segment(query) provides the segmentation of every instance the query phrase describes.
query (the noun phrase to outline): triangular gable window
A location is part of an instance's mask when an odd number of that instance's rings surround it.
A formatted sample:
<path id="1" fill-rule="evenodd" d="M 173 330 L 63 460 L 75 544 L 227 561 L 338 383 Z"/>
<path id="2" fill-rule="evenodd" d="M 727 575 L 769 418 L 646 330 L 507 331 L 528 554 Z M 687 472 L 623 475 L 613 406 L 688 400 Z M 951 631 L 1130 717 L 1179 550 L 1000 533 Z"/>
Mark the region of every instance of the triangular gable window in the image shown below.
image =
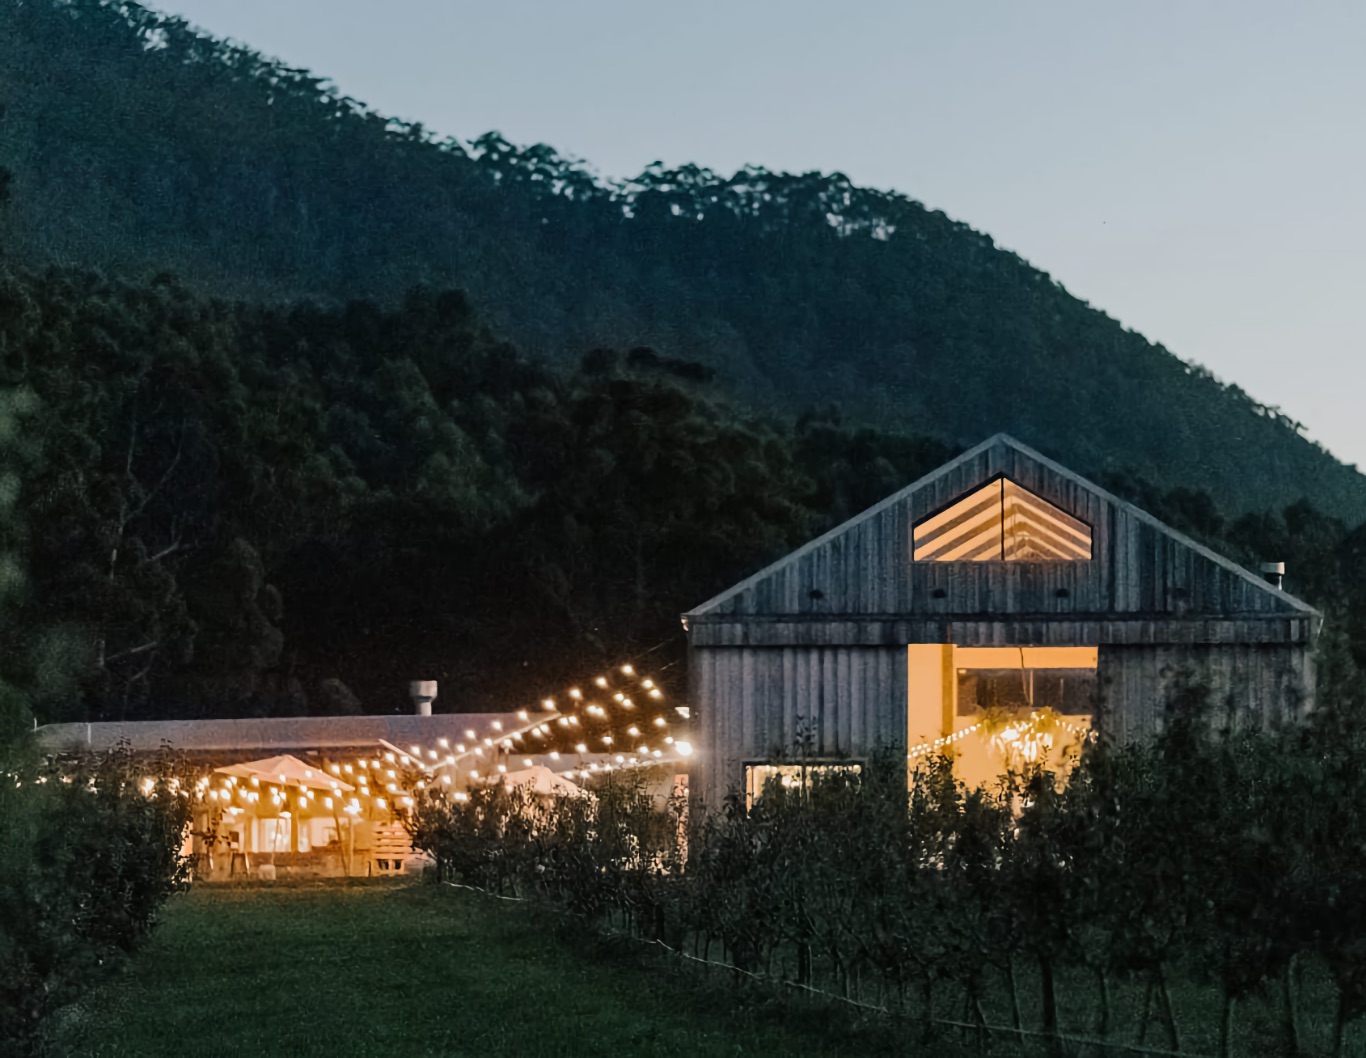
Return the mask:
<path id="1" fill-rule="evenodd" d="M 913 556 L 915 561 L 1074 561 L 1092 559 L 1092 534 L 1089 526 L 1006 478 L 999 478 L 969 493 L 944 510 L 921 521 L 913 530 Z"/>

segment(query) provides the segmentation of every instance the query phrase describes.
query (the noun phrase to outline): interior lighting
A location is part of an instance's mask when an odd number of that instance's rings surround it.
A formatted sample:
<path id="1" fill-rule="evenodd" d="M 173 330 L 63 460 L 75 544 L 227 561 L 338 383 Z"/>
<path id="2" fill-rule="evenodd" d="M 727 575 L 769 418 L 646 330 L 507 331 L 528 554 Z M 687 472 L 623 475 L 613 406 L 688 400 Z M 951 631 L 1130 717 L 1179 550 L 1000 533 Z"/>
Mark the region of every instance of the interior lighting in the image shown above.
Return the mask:
<path id="1" fill-rule="evenodd" d="M 661 716 L 654 718 L 652 722 L 655 726 L 660 727 L 666 726 L 666 720 Z"/>
<path id="2" fill-rule="evenodd" d="M 662 692 L 657 688 L 652 688 L 649 692 L 650 697 L 656 699 L 662 698 Z"/>
<path id="3" fill-rule="evenodd" d="M 542 703 L 545 709 L 550 710 L 555 709 L 555 702 L 553 698 L 545 698 Z"/>
<path id="4" fill-rule="evenodd" d="M 642 686 L 648 690 L 654 688 L 654 682 L 650 679 L 644 679 L 642 682 Z"/>
<path id="5" fill-rule="evenodd" d="M 675 751 L 682 757 L 687 757 L 691 755 L 693 751 L 691 744 L 685 741 L 679 741 L 674 744 Z"/>
<path id="6" fill-rule="evenodd" d="M 395 759 L 395 756 L 393 752 L 387 752 L 384 756 L 384 760 L 389 763 L 394 763 Z"/>
<path id="7" fill-rule="evenodd" d="M 440 737 L 437 741 L 438 746 L 443 749 L 449 749 L 449 740 L 445 737 Z"/>
<path id="8" fill-rule="evenodd" d="M 571 688 L 568 692 L 569 696 L 574 699 L 581 699 L 582 695 L 581 691 L 577 688 Z"/>
<path id="9" fill-rule="evenodd" d="M 620 667 L 620 671 L 627 676 L 635 676 L 635 671 L 631 664 L 625 664 Z"/>
<path id="10" fill-rule="evenodd" d="M 529 719 L 529 716 L 527 710 L 523 709 L 522 710 L 518 710 L 516 714 L 519 719 L 525 722 Z"/>
<path id="11" fill-rule="evenodd" d="M 582 743 L 578 743 L 575 748 L 578 753 L 583 753 L 587 752 L 587 748 L 586 744 Z"/>
<path id="12" fill-rule="evenodd" d="M 606 688 L 608 685 L 608 680 L 604 677 L 600 676 L 595 679 L 595 684 L 601 688 Z"/>

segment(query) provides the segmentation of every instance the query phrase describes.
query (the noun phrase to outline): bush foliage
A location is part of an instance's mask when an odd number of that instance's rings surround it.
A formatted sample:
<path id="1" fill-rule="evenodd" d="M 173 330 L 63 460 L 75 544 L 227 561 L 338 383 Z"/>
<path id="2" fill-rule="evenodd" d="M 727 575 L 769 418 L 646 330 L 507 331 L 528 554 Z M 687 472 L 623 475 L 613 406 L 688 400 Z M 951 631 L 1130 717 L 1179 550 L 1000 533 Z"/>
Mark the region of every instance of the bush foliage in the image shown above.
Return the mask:
<path id="1" fill-rule="evenodd" d="M 101 973 L 118 964 L 150 931 L 164 902 L 186 879 L 180 852 L 183 832 L 189 821 L 189 797 L 183 796 L 170 758 L 151 766 L 136 762 L 126 750 L 115 750 L 101 757 L 53 767 L 11 762 L 0 780 L 0 1055 L 29 1053 L 43 1034 L 44 1018 L 88 989 Z"/>

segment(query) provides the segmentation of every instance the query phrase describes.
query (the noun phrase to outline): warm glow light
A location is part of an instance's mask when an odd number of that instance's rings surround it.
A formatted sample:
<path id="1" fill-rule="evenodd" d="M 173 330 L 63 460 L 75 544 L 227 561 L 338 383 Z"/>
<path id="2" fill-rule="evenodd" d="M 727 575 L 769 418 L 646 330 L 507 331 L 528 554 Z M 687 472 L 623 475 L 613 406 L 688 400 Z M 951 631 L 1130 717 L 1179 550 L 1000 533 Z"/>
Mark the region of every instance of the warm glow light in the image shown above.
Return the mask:
<path id="1" fill-rule="evenodd" d="M 578 743 L 575 748 L 578 753 L 584 753 L 588 750 L 586 744 L 582 743 Z"/>
<path id="2" fill-rule="evenodd" d="M 632 676 L 636 673 L 630 664 L 625 664 L 620 667 L 620 671 L 627 676 Z"/>
<path id="3" fill-rule="evenodd" d="M 655 717 L 652 722 L 656 726 L 661 727 L 666 726 L 666 720 L 662 717 Z"/>
<path id="4" fill-rule="evenodd" d="M 601 740 L 604 744 L 609 745 L 613 742 L 612 736 L 608 735 L 606 736 L 602 736 Z"/>
<path id="5" fill-rule="evenodd" d="M 517 715 L 519 719 L 525 722 L 529 719 L 529 716 L 527 710 L 523 709 L 517 711 Z"/>
<path id="6" fill-rule="evenodd" d="M 581 691 L 577 688 L 571 688 L 568 693 L 570 697 L 577 700 L 582 697 Z"/>
<path id="7" fill-rule="evenodd" d="M 384 760 L 389 763 L 393 763 L 395 760 L 395 756 L 393 752 L 389 752 L 384 755 Z"/>
<path id="8" fill-rule="evenodd" d="M 440 737 L 437 741 L 438 746 L 443 749 L 449 749 L 449 740 L 445 737 Z"/>
<path id="9" fill-rule="evenodd" d="M 550 710 L 555 708 L 555 704 L 554 699 L 550 698 L 545 698 L 542 703 L 545 709 Z"/>
<path id="10" fill-rule="evenodd" d="M 658 688 L 654 688 L 649 691 L 650 697 L 657 699 L 662 698 L 662 692 Z"/>
<path id="11" fill-rule="evenodd" d="M 501 722 L 497 720 L 493 720 L 491 724 L 492 729 L 496 731 L 503 731 L 503 726 Z"/>
<path id="12" fill-rule="evenodd" d="M 646 679 L 642 681 L 642 686 L 648 690 L 654 687 L 654 682 L 650 679 Z"/>
<path id="13" fill-rule="evenodd" d="M 679 741 L 674 744 L 674 748 L 680 756 L 686 757 L 691 755 L 693 751 L 691 744 L 685 741 Z"/>
<path id="14" fill-rule="evenodd" d="M 606 688 L 608 685 L 608 680 L 604 677 L 599 676 L 594 680 L 595 684 L 601 688 Z"/>
<path id="15" fill-rule="evenodd" d="M 549 755 L 550 759 L 556 761 L 560 759 L 560 753 L 553 751 Z"/>
<path id="16" fill-rule="evenodd" d="M 640 730 L 635 725 L 633 725 L 627 728 L 627 733 L 632 736 L 635 737 L 640 735 Z"/>

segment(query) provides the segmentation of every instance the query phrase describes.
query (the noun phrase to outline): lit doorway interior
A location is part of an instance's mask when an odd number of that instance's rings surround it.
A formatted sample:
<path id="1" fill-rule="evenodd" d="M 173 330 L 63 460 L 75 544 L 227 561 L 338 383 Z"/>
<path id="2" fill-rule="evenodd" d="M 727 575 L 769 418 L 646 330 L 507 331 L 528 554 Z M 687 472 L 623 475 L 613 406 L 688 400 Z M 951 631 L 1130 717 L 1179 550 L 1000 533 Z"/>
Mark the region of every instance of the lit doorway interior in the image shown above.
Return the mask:
<path id="1" fill-rule="evenodd" d="M 972 786 L 995 780 L 1008 766 L 1037 762 L 1058 770 L 1091 733 L 1094 724 L 1098 651 L 1094 646 L 1040 647 L 969 647 L 913 644 L 908 647 L 908 753 L 911 766 L 919 756 L 947 748 L 953 752 L 957 776 Z"/>

